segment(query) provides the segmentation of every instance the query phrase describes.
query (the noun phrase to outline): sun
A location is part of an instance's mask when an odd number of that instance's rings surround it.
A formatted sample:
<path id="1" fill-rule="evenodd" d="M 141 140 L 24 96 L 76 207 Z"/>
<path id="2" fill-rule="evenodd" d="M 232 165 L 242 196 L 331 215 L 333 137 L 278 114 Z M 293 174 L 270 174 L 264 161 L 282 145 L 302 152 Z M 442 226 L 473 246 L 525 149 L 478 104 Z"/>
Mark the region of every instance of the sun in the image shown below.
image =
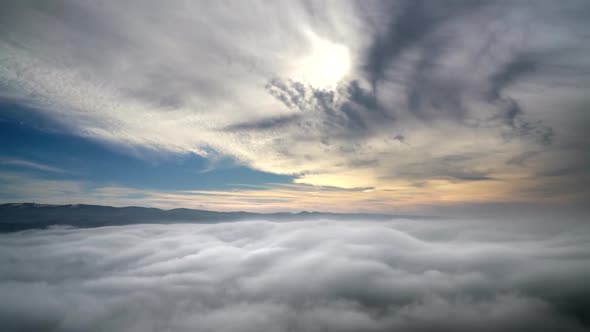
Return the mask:
<path id="1" fill-rule="evenodd" d="M 309 54 L 305 56 L 297 62 L 295 77 L 298 80 L 308 83 L 317 88 L 328 88 L 333 87 L 339 82 L 348 74 L 351 65 L 350 52 L 346 46 L 320 37 L 312 32 L 308 33 L 311 46 Z"/>

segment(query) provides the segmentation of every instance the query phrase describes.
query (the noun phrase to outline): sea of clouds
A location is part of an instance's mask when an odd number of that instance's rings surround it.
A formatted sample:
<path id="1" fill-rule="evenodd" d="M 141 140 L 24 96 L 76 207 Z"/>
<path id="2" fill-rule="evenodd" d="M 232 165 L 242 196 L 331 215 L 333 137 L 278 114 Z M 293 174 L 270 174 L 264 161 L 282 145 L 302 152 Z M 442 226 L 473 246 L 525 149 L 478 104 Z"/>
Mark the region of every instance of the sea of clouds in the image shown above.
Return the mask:
<path id="1" fill-rule="evenodd" d="M 586 331 L 590 326 L 590 228 L 582 223 L 548 223 L 528 221 L 422 220 L 400 220 L 386 221 L 312 221 L 290 222 L 251 221 L 213 224 L 134 225 L 88 229 L 56 228 L 0 234 L 0 326 L 3 331 L 419 331 Z"/>

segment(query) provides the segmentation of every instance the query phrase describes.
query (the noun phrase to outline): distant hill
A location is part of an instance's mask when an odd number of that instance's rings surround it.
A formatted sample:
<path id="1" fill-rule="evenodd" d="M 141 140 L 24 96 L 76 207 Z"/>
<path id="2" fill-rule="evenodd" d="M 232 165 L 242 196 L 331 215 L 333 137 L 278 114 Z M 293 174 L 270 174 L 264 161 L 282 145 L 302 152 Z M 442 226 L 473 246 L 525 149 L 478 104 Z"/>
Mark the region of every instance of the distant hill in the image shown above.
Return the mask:
<path id="1" fill-rule="evenodd" d="M 93 227 L 153 223 L 163 224 L 168 223 L 210 223 L 236 221 L 251 219 L 274 220 L 279 221 L 321 219 L 339 219 L 344 220 L 365 219 L 384 220 L 394 218 L 414 218 L 418 216 L 400 215 L 395 216 L 375 214 L 349 214 L 310 212 L 288 213 L 284 212 L 267 214 L 244 212 L 220 212 L 180 208 L 176 209 L 166 210 L 156 208 L 136 207 L 119 207 L 77 204 L 71 205 L 50 205 L 31 203 L 9 203 L 0 205 L 0 232 L 6 232 L 37 228 L 43 228 L 53 225 L 67 225 L 86 228 Z"/>

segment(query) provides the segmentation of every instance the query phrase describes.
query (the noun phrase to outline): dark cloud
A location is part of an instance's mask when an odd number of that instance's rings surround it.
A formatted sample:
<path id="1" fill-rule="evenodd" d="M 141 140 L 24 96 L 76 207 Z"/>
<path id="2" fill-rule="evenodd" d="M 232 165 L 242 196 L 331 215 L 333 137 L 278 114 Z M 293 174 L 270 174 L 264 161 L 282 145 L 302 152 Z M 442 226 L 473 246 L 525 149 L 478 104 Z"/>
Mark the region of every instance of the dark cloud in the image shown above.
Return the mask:
<path id="1" fill-rule="evenodd" d="M 442 47 L 442 41 L 436 41 L 424 46 L 421 51 L 420 58 L 413 66 L 410 76 L 406 83 L 406 95 L 408 111 L 415 115 L 422 120 L 427 121 L 448 117 L 458 122 L 466 122 L 468 115 L 463 100 L 465 95 L 469 93 L 460 76 L 450 78 L 445 76 L 441 77 L 438 72 L 439 68 L 437 65 L 438 58 L 443 54 Z"/>
<path id="2" fill-rule="evenodd" d="M 526 151 L 510 158 L 510 159 L 505 162 L 510 165 L 511 164 L 522 166 L 524 166 L 527 161 L 533 158 L 538 155 L 541 151 Z"/>
<path id="3" fill-rule="evenodd" d="M 286 106 L 295 111 L 301 112 L 301 118 L 297 125 L 305 131 L 319 133 L 330 138 L 356 138 L 363 136 L 375 134 L 375 130 L 394 121 L 393 116 L 384 109 L 377 101 L 376 97 L 370 92 L 364 89 L 355 81 L 341 84 L 337 89 L 333 90 L 316 88 L 310 85 L 290 80 L 277 79 L 270 80 L 266 87 L 267 91 Z"/>
<path id="4" fill-rule="evenodd" d="M 347 165 L 352 168 L 363 168 L 374 167 L 378 165 L 378 160 L 374 159 L 358 159 L 350 161 Z"/>
<path id="5" fill-rule="evenodd" d="M 510 138 L 516 136 L 531 136 L 542 144 L 547 145 L 551 144 L 554 137 L 554 133 L 553 129 L 545 125 L 540 121 L 531 121 L 524 118 L 524 112 L 519 103 L 515 98 L 503 95 L 503 90 L 515 82 L 536 70 L 538 66 L 538 64 L 531 55 L 517 55 L 495 73 L 489 78 L 490 88 L 488 94 L 489 102 L 498 106 L 498 112 L 494 118 L 499 120 L 512 129 L 512 132 L 505 133 L 505 137 Z"/>
<path id="6" fill-rule="evenodd" d="M 406 137 L 403 135 L 400 134 L 393 136 L 393 140 L 396 140 L 400 142 L 401 143 L 407 144 L 406 141 Z"/>
<path id="7" fill-rule="evenodd" d="M 344 83 L 333 89 L 322 89 L 288 79 L 272 79 L 266 87 L 268 92 L 288 107 L 301 113 L 300 127 L 306 132 L 322 132 L 321 142 L 352 138 L 375 137 L 386 131 L 405 126 L 405 122 L 397 123 L 397 115 L 410 114 L 429 125 L 438 120 L 451 121 L 460 126 L 475 128 L 493 128 L 499 136 L 508 141 L 516 138 L 529 139 L 539 144 L 550 145 L 555 138 L 555 131 L 541 120 L 534 118 L 533 112 L 527 113 L 518 98 L 512 95 L 509 90 L 513 85 L 530 80 L 530 75 L 547 69 L 542 63 L 548 54 L 534 50 L 523 41 L 532 35 L 530 18 L 513 15 L 511 11 L 528 13 L 520 3 L 511 6 L 477 1 L 454 1 L 444 4 L 434 1 L 398 1 L 393 4 L 373 3 L 361 12 L 381 11 L 384 18 L 378 23 L 388 22 L 384 30 L 375 29 L 370 46 L 359 62 L 364 63 L 360 80 Z M 392 83 L 403 91 L 401 104 L 386 103 L 383 97 L 392 92 L 386 90 L 376 91 L 378 83 L 390 88 Z M 476 40 L 472 37 L 466 29 L 480 31 Z M 368 81 L 372 88 L 363 88 L 360 81 Z M 462 56 L 460 63 L 452 63 L 449 59 Z M 473 26 L 476 17 L 482 26 Z"/>
<path id="8" fill-rule="evenodd" d="M 539 121 L 530 120 L 524 116 L 524 112 L 518 100 L 507 95 L 504 90 L 512 84 L 524 80 L 539 67 L 537 57 L 541 55 L 515 53 L 513 45 L 505 45 L 500 36 L 495 33 L 485 33 L 481 36 L 486 40 L 482 50 L 472 54 L 465 64 L 474 63 L 475 67 L 466 66 L 476 72 L 482 64 L 481 59 L 485 55 L 494 62 L 500 61 L 500 64 L 494 64 L 496 68 L 489 78 L 481 77 L 479 83 L 490 86 L 483 100 L 493 106 L 494 112 L 483 118 L 474 117 L 474 111 L 469 108 L 476 108 L 465 101 L 478 99 L 477 88 L 472 87 L 473 81 L 469 78 L 470 73 L 455 72 L 449 76 L 444 64 L 445 56 L 457 47 L 457 39 L 452 30 L 450 34 L 433 33 L 421 41 L 414 41 L 412 47 L 419 49 L 419 58 L 413 65 L 410 76 L 405 83 L 408 110 L 425 121 L 447 117 L 465 125 L 490 126 L 500 125 L 509 128 L 501 134 L 508 139 L 515 137 L 532 137 L 538 142 L 546 145 L 551 144 L 554 136 L 553 130 Z M 523 33 L 524 28 L 514 25 L 526 23 L 514 23 L 502 17 L 508 14 L 505 9 L 500 11 L 482 12 L 483 20 L 490 22 L 498 20 L 506 23 L 508 34 L 514 30 Z M 508 60 L 497 59 L 493 53 L 508 54 Z M 459 13 L 466 13 L 464 7 Z M 446 18 L 452 20 L 453 14 Z M 437 10 L 444 12 L 445 8 Z"/>
<path id="9" fill-rule="evenodd" d="M 500 91 L 524 75 L 534 72 L 537 68 L 538 64 L 532 56 L 524 55 L 518 55 L 490 77 L 490 86 L 489 97 L 491 100 L 500 98 Z"/>
<path id="10" fill-rule="evenodd" d="M 260 130 L 275 129 L 283 127 L 300 120 L 300 115 L 289 115 L 287 116 L 283 116 L 271 118 L 263 119 L 256 121 L 240 123 L 231 125 L 223 129 L 225 130 L 233 131 L 254 130 Z"/>
<path id="11" fill-rule="evenodd" d="M 403 163 L 399 170 L 397 170 L 395 174 L 390 177 L 385 177 L 383 179 L 399 177 L 410 179 L 419 180 L 425 176 L 432 179 L 443 179 L 451 182 L 482 181 L 495 180 L 492 170 L 473 166 L 473 162 L 482 157 L 478 154 L 467 154 L 463 155 L 448 155 L 436 158 L 431 158 L 430 162 L 426 163 L 421 162 Z"/>
<path id="12" fill-rule="evenodd" d="M 416 45 L 420 45 L 438 25 L 457 16 L 465 13 L 482 4 L 482 1 L 452 1 L 442 4 L 436 1 L 426 0 L 405 0 L 396 2 L 394 6 L 389 3 L 380 9 L 388 13 L 388 26 L 384 32 L 376 34 L 366 56 L 365 70 L 374 89 L 375 89 L 381 80 L 385 79 L 387 70 L 402 52 Z"/>
<path id="13" fill-rule="evenodd" d="M 590 275 L 589 264 L 588 228 L 579 223 L 554 223 L 511 221 L 437 220 L 370 222 L 325 221 L 276 223 L 257 221 L 208 225 L 144 225 L 79 229 L 52 229 L 0 235 L 0 289 L 3 295 L 0 305 L 0 322 L 4 331 L 105 331 L 392 331 L 477 331 L 588 330 L 590 290 L 584 283 Z"/>

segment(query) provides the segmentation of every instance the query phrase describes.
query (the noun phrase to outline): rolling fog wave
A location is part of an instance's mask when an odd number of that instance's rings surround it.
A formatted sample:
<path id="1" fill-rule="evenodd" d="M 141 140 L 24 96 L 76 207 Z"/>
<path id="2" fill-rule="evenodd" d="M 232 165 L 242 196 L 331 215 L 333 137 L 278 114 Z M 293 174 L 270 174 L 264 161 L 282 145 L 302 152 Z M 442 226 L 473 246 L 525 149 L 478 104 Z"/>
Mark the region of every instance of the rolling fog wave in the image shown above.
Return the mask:
<path id="1" fill-rule="evenodd" d="M 44 230 L 33 230 L 0 235 L 0 325 L 3 331 L 365 331 L 498 331 L 553 330 L 584 331 L 590 327 L 590 231 L 586 225 L 550 226 L 533 222 L 501 222 L 457 220 L 324 221 L 293 222 L 251 221 L 205 225 L 192 224 L 138 225 L 84 229 L 58 227 Z"/>

